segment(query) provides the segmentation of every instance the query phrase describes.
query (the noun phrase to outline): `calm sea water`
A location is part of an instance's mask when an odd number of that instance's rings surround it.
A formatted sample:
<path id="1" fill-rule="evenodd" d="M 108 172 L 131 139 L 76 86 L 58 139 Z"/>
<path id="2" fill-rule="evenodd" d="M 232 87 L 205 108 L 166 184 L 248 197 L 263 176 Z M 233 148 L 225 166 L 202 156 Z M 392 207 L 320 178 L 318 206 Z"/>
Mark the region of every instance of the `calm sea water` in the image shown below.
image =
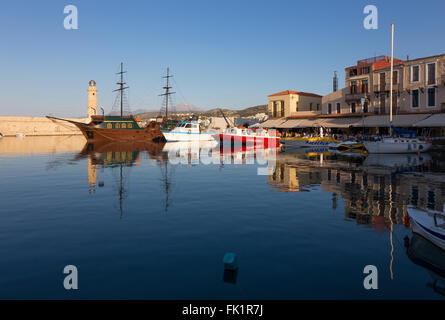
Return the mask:
<path id="1" fill-rule="evenodd" d="M 440 154 L 406 155 L 383 157 L 337 154 L 322 150 L 288 150 L 266 164 L 252 161 L 250 150 L 237 150 L 221 155 L 218 148 L 213 149 L 214 164 L 205 164 L 200 161 L 199 146 L 127 145 L 85 145 L 82 137 L 37 137 L 0 139 L 0 298 L 113 299 L 361 299 L 405 299 L 444 298 L 445 253 L 411 232 L 406 212 L 407 204 L 441 210 L 445 201 L 445 165 Z M 78 267 L 79 290 L 65 290 L 63 269 L 67 264 Z M 365 265 L 375 265 L 378 269 L 378 290 L 365 290 L 363 286 Z M 236 253 L 240 267 L 236 274 L 224 274 L 223 257 L 226 252 Z M 412 241 L 423 241 L 423 246 L 410 250 Z M 269 175 L 259 174 L 267 168 Z"/>

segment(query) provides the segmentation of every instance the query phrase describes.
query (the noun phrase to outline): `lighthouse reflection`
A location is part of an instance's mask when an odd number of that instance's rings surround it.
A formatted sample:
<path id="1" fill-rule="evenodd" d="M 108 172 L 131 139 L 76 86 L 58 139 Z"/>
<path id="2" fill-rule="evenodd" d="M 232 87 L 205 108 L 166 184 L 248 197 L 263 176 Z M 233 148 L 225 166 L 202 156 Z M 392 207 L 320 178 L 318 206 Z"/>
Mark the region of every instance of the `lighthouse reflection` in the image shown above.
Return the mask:
<path id="1" fill-rule="evenodd" d="M 84 148 L 76 158 L 87 158 L 87 166 L 89 193 L 92 194 L 96 193 L 96 188 L 104 187 L 104 181 L 98 181 L 98 173 L 99 169 L 110 169 L 113 173 L 115 182 L 113 186 L 118 197 L 118 209 L 122 218 L 124 207 L 124 201 L 127 197 L 128 181 L 131 169 L 133 167 L 140 166 L 140 156 L 142 152 L 147 152 L 152 159 L 161 162 L 166 162 L 161 153 L 163 144 L 143 142 L 98 142 L 92 143 L 90 142 L 85 144 Z"/>

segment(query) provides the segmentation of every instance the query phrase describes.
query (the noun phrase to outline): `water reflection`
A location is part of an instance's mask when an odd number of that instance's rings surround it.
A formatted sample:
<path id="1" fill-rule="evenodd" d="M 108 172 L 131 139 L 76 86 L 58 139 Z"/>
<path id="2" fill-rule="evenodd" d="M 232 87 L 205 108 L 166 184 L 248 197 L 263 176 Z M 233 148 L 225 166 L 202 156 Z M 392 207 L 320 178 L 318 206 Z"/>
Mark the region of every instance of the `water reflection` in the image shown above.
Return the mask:
<path id="1" fill-rule="evenodd" d="M 323 153 L 296 154 L 280 153 L 277 158 L 276 169 L 268 178 L 268 183 L 274 191 L 294 192 L 309 191 L 320 186 L 323 191 L 333 193 L 332 208 L 337 208 L 337 197 L 345 199 L 345 217 L 356 220 L 358 224 L 369 224 L 374 226 L 389 225 L 391 219 L 394 224 L 407 224 L 407 206 L 411 204 L 428 209 L 442 210 L 445 200 L 445 175 L 441 172 L 440 158 L 435 159 L 429 154 L 367 155 L 357 154 L 352 157 L 343 154 Z"/>
<path id="2" fill-rule="evenodd" d="M 104 168 L 118 169 L 117 178 L 117 192 L 119 203 L 119 209 L 121 218 L 123 214 L 123 203 L 127 196 L 127 185 L 131 167 L 140 165 L 140 152 L 147 152 L 151 159 L 155 160 L 161 163 L 167 161 L 162 155 L 162 151 L 163 144 L 147 142 L 124 143 L 120 142 L 87 142 L 80 153 L 75 157 L 78 159 L 87 158 L 87 168 L 89 193 L 94 195 L 97 186 L 103 187 L 104 183 L 100 182 L 97 184 L 99 168 L 106 169 Z M 165 193 L 168 194 L 168 186 Z M 164 183 L 168 185 L 168 181 Z"/>

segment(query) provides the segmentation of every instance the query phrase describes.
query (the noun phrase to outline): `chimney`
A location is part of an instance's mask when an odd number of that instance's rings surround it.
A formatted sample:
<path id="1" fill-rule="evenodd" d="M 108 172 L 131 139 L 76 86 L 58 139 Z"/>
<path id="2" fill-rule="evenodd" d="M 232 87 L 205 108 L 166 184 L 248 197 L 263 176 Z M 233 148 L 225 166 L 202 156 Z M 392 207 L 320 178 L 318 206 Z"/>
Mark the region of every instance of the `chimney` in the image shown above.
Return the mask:
<path id="1" fill-rule="evenodd" d="M 338 82 L 337 71 L 334 71 L 333 84 L 333 92 L 337 91 L 338 89 Z"/>

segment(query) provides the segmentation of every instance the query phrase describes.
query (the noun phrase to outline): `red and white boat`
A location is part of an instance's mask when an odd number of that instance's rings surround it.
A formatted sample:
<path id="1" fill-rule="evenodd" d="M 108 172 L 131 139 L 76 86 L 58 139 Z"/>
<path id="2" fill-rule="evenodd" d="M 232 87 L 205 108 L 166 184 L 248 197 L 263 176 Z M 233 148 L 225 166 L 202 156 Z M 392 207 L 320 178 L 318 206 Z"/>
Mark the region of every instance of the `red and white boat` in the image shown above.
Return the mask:
<path id="1" fill-rule="evenodd" d="M 269 130 L 259 129 L 255 130 L 247 128 L 241 127 L 232 127 L 224 130 L 223 133 L 217 134 L 212 135 L 214 139 L 218 141 L 222 144 L 227 143 L 245 145 L 258 145 L 256 144 L 264 145 L 265 148 L 274 147 L 278 147 L 280 138 L 277 134 L 276 130 Z"/>

